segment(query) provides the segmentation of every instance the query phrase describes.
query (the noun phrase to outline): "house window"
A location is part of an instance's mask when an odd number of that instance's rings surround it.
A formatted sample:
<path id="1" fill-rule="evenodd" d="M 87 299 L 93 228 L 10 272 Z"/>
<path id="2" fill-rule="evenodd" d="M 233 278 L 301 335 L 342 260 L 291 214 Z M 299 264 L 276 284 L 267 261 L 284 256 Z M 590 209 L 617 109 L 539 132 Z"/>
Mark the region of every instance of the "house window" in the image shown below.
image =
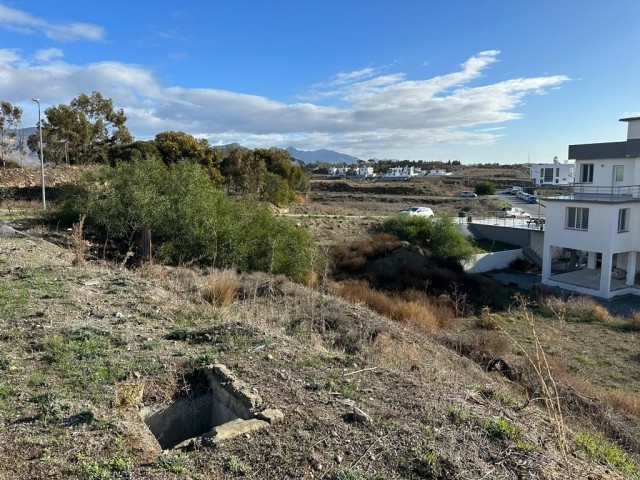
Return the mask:
<path id="1" fill-rule="evenodd" d="M 582 164 L 581 166 L 581 170 L 580 181 L 583 183 L 593 183 L 594 164 Z"/>
<path id="2" fill-rule="evenodd" d="M 629 231 L 629 223 L 630 211 L 629 207 L 624 209 L 619 209 L 618 220 L 618 232 L 624 232 Z"/>
<path id="3" fill-rule="evenodd" d="M 616 165 L 618 166 L 614 166 L 614 181 L 618 182 L 622 182 L 624 178 L 624 166 L 622 165 Z"/>
<path id="4" fill-rule="evenodd" d="M 547 183 L 552 183 L 553 181 L 553 168 L 546 168 L 544 169 L 543 170 L 544 182 Z"/>
<path id="5" fill-rule="evenodd" d="M 559 177 L 560 174 L 560 170 L 558 166 L 556 169 L 556 177 Z"/>
<path id="6" fill-rule="evenodd" d="M 586 230 L 588 229 L 589 209 L 587 208 L 571 207 L 567 207 L 566 224 L 566 228 L 571 229 Z"/>

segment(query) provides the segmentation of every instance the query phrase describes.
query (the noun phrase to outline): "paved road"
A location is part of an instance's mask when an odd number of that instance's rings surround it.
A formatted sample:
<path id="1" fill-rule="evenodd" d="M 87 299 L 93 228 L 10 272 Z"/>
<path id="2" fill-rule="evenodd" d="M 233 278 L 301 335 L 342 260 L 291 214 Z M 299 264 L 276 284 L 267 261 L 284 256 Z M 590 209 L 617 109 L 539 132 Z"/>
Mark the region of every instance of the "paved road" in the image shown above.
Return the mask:
<path id="1" fill-rule="evenodd" d="M 532 217 L 541 218 L 545 218 L 546 211 L 546 207 L 542 205 L 538 204 L 529 204 L 518 198 L 514 195 L 506 194 L 497 194 L 496 197 L 501 199 L 511 204 L 512 206 L 522 208 L 525 212 L 529 213 Z"/>

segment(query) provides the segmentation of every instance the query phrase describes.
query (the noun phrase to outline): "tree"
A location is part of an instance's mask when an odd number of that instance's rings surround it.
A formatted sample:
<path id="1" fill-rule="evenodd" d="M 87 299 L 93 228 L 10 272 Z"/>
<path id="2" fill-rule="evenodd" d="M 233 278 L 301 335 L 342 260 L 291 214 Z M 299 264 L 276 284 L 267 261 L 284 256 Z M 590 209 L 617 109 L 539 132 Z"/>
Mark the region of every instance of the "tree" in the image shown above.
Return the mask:
<path id="1" fill-rule="evenodd" d="M 108 149 L 113 146 L 132 142 L 132 137 L 125 125 L 126 117 L 123 110 L 114 110 L 112 100 L 104 98 L 100 93 L 95 91 L 89 96 L 83 93 L 71 101 L 69 105 L 61 104 L 57 106 L 46 108 L 45 113 L 46 119 L 42 123 L 43 146 L 46 160 L 61 163 L 68 158 L 71 164 L 106 163 L 108 159 Z M 33 151 L 37 151 L 39 139 L 36 132 L 28 138 L 28 146 Z"/>
<path id="2" fill-rule="evenodd" d="M 21 122 L 22 110 L 20 107 L 14 106 L 9 102 L 3 99 L 0 103 L 0 160 L 4 167 L 8 155 L 13 151 L 18 150 L 20 147 L 16 140 L 18 132 L 18 128 Z"/>
<path id="3" fill-rule="evenodd" d="M 137 141 L 123 145 L 117 145 L 109 148 L 108 153 L 109 164 L 114 167 L 118 161 L 129 162 L 150 159 L 156 159 L 158 160 L 162 158 L 155 141 L 152 140 L 148 141 Z"/>
<path id="4" fill-rule="evenodd" d="M 496 190 L 496 186 L 493 182 L 487 181 L 482 181 L 478 183 L 477 183 L 475 187 L 475 193 L 479 195 L 492 195 L 494 194 Z"/>
<path id="5" fill-rule="evenodd" d="M 224 182 L 227 186 L 227 193 L 233 188 L 234 192 L 239 193 L 256 193 L 263 185 L 260 183 L 261 177 L 266 170 L 264 162 L 260 163 L 261 158 L 248 149 L 238 146 L 227 151 L 220 165 L 220 170 L 224 178 Z M 258 172 L 251 172 L 252 168 L 256 168 Z"/>

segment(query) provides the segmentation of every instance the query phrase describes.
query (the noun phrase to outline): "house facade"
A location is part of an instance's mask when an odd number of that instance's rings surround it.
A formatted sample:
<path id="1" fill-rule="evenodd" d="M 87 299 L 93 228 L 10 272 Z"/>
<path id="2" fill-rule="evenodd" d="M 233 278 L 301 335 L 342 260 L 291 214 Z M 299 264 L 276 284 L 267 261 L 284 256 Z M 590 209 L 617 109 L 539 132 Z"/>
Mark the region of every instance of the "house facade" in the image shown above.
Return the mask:
<path id="1" fill-rule="evenodd" d="M 575 179 L 570 192 L 565 195 L 548 198 L 543 256 L 542 283 L 581 293 L 607 298 L 625 294 L 640 294 L 640 217 L 640 117 L 620 119 L 628 124 L 627 141 L 574 145 L 569 145 L 569 158 L 575 160 Z"/>
<path id="2" fill-rule="evenodd" d="M 532 180 L 535 187 L 557 185 L 568 185 L 574 183 L 575 164 L 565 161 L 565 163 L 560 163 L 556 156 L 553 163 L 530 164 L 530 177 Z"/>

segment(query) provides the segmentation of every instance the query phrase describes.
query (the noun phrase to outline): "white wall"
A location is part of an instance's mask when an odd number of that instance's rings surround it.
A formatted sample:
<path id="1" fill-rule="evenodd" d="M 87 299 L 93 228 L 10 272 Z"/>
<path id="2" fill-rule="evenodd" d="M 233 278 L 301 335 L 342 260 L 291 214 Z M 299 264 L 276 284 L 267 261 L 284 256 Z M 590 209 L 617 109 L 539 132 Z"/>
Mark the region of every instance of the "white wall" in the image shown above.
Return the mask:
<path id="1" fill-rule="evenodd" d="M 470 273 L 480 273 L 507 268 L 511 262 L 518 258 L 523 258 L 522 249 L 512 250 L 480 254 L 476 254 L 474 259 L 464 264 L 464 270 Z"/>
<path id="2" fill-rule="evenodd" d="M 615 159 L 580 160 L 576 162 L 575 179 L 575 183 L 581 183 L 581 164 L 593 164 L 594 168 L 593 185 L 609 187 L 613 185 L 613 167 L 617 165 L 624 165 L 624 179 L 621 185 L 636 185 L 640 184 L 640 179 L 636 167 L 636 158 L 619 158 Z"/>

